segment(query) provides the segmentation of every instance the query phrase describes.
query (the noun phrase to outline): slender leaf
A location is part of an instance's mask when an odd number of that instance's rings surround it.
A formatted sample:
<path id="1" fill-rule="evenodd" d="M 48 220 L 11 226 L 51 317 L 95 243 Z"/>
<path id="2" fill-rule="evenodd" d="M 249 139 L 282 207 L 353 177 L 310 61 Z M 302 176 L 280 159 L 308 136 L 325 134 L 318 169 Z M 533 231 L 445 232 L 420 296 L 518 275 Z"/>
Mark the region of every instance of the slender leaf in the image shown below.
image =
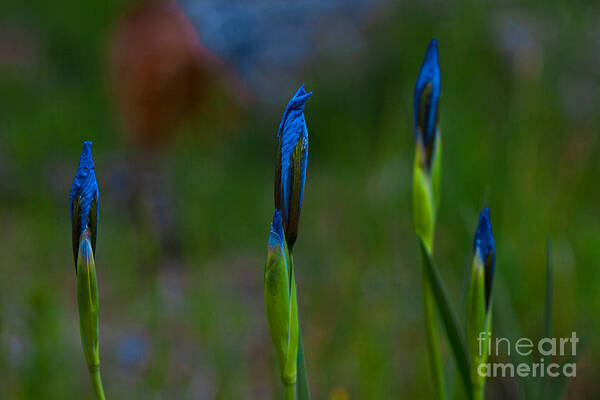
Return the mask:
<path id="1" fill-rule="evenodd" d="M 548 338 L 552 336 L 553 320 L 553 276 L 552 253 L 552 244 L 550 235 L 548 235 L 546 248 L 547 252 L 546 261 L 547 261 L 546 268 L 546 285 L 543 329 L 542 336 Z M 548 398 L 549 394 L 551 377 L 547 376 L 541 382 L 541 386 L 540 391 L 543 398 Z"/>
<path id="2" fill-rule="evenodd" d="M 436 316 L 436 307 L 435 302 L 427 272 L 425 266 L 422 269 L 423 276 L 422 280 L 423 286 L 423 309 L 425 324 L 425 329 L 428 347 L 428 352 L 430 359 L 432 378 L 432 382 L 435 392 L 435 398 L 439 400 L 447 400 L 446 393 L 446 389 L 443 365 L 439 340 Z"/>
<path id="3" fill-rule="evenodd" d="M 301 328 L 298 302 L 296 302 L 296 310 L 298 321 L 298 342 L 297 365 L 297 396 L 298 400 L 310 400 L 310 392 L 307 373 L 306 369 L 306 365 L 303 348 L 303 342 Z M 293 274 L 295 274 L 293 256 L 289 252 L 288 256 Z"/>
<path id="4" fill-rule="evenodd" d="M 461 287 L 458 305 L 459 303 L 458 315 L 460 326 L 465 326 L 466 322 L 466 314 L 467 308 L 466 303 L 470 286 L 470 283 L 472 275 L 472 256 L 468 255 L 465 260 L 463 270 L 461 273 Z M 457 375 L 455 366 L 449 358 L 445 364 L 445 374 L 447 385 L 447 396 L 448 400 L 453 400 L 457 397 L 456 388 Z M 466 227 L 471 230 L 470 226 Z"/>
<path id="5" fill-rule="evenodd" d="M 506 286 L 502 274 L 497 274 L 494 279 L 494 302 L 495 306 L 494 313 L 495 317 L 498 322 L 497 327 L 499 328 L 496 332 L 498 337 L 504 337 L 509 339 L 510 343 L 515 343 L 520 338 L 526 337 L 522 328 L 516 316 L 518 314 L 515 310 L 511 296 L 511 293 Z M 525 400 L 535 398 L 533 385 L 535 381 L 518 376 L 516 378 L 519 390 L 517 398 Z M 507 354 L 509 361 L 516 365 L 522 363 L 531 364 L 535 361 L 532 356 L 525 356 L 516 351 L 512 351 Z"/>
<path id="6" fill-rule="evenodd" d="M 431 284 L 432 291 L 446 331 L 447 336 L 451 346 L 468 398 L 472 400 L 472 387 L 470 375 L 470 364 L 465 339 L 459 324 L 459 321 L 452 307 L 438 270 L 433 261 L 422 240 L 419 240 L 424 264 Z"/>
<path id="7" fill-rule="evenodd" d="M 297 386 L 298 396 L 298 400 L 310 400 L 310 393 L 309 389 L 308 378 L 306 370 L 306 365 L 304 356 L 302 335 L 301 333 L 301 329 L 299 326 L 299 333 L 298 354 L 297 365 L 298 379 Z"/>
<path id="8" fill-rule="evenodd" d="M 446 396 L 447 400 L 453 400 L 457 397 L 456 388 L 457 390 L 456 383 L 457 378 L 455 365 L 450 358 L 447 358 L 444 363 L 444 372 L 446 387 Z"/>
<path id="9" fill-rule="evenodd" d="M 543 337 L 549 337 L 552 335 L 553 315 L 553 276 L 552 253 L 552 247 L 551 238 L 549 235 L 547 238 L 547 258 L 546 281 L 545 306 L 544 313 L 544 320 Z"/>

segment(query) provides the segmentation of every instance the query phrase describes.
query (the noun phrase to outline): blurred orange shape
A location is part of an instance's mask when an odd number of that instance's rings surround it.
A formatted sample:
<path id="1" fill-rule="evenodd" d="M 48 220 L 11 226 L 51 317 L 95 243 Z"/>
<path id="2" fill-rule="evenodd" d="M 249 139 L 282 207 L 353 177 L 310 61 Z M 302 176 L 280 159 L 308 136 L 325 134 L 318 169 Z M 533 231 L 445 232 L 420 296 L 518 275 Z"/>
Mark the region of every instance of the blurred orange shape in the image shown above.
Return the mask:
<path id="1" fill-rule="evenodd" d="M 148 150 L 155 149 L 165 142 L 175 131 L 180 122 L 190 117 L 205 101 L 211 85 L 216 79 L 221 62 L 201 43 L 194 27 L 176 3 L 171 1 L 154 1 L 140 3 L 122 17 L 115 30 L 111 45 L 111 75 L 126 131 L 136 145 Z"/>

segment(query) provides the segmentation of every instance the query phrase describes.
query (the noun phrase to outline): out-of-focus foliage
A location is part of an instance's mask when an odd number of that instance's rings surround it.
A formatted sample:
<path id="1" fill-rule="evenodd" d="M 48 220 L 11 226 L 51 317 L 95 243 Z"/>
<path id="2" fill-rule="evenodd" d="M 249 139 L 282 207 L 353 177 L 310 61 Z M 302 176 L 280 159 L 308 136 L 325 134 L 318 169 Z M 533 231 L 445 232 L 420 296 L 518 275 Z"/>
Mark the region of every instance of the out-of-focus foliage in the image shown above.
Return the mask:
<path id="1" fill-rule="evenodd" d="M 595 2 L 546 2 L 543 6 L 472 2 L 391 4 L 373 10 L 362 20 L 360 45 L 338 52 L 326 42 L 308 55 L 295 82 L 275 88 L 281 100 L 263 103 L 258 92 L 238 97 L 227 84 L 216 87 L 195 117 L 149 159 L 132 151 L 121 124 L 109 66 L 110 40 L 121 15 L 132 5 L 113 1 L 22 2 L 11 0 L 0 3 L 0 389 L 3 399 L 65 399 L 89 391 L 89 380 L 80 347 L 68 210 L 68 189 L 84 138 L 93 140 L 96 171 L 103 196 L 96 259 L 101 308 L 100 329 L 104 387 L 108 398 L 279 398 L 277 369 L 264 314 L 263 267 L 272 208 L 275 135 L 287 96 L 303 81 L 315 93 L 305 113 L 311 135 L 309 165 L 295 265 L 309 378 L 314 398 L 427 398 L 431 393 L 420 302 L 420 266 L 411 221 L 411 177 L 413 161 L 412 101 L 414 82 L 428 40 L 437 37 L 444 76 L 439 120 L 444 137 L 443 185 L 436 231 L 436 260 L 451 297 L 460 305 L 478 212 L 485 202 L 493 211 L 497 256 L 494 289 L 494 333 L 499 336 L 524 335 L 533 338 L 541 336 L 545 281 L 545 239 L 548 232 L 553 236 L 555 284 L 554 336 L 568 336 L 575 329 L 582 340 L 576 378 L 568 383 L 569 398 L 598 398 L 600 307 L 600 207 L 599 97 L 600 77 L 600 6 Z M 500 399 L 517 393 L 514 379 L 487 379 L 487 390 Z M 314 29 L 335 29 L 335 20 Z"/>

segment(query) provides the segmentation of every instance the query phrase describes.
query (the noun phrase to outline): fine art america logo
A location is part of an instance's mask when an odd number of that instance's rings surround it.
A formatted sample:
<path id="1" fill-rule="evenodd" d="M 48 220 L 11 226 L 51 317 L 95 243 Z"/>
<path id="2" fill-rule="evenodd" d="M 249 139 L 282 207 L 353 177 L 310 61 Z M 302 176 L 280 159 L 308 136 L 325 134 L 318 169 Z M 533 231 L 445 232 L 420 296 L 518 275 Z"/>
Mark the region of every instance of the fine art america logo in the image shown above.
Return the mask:
<path id="1" fill-rule="evenodd" d="M 491 338 L 489 332 L 481 332 L 478 337 L 479 347 L 479 355 L 496 356 L 505 355 L 509 357 L 514 354 L 524 357 L 531 357 L 535 350 L 539 355 L 539 359 L 531 363 L 522 362 L 517 364 L 511 363 L 500 363 L 496 362 L 480 364 L 477 369 L 479 375 L 483 377 L 512 377 L 516 376 L 523 377 L 557 377 L 561 375 L 572 377 L 576 377 L 576 362 L 570 362 L 562 364 L 551 361 L 558 356 L 566 356 L 573 360 L 576 355 L 579 339 L 574 331 L 570 337 L 558 338 L 542 338 L 536 343 L 528 338 L 520 338 L 513 343 L 507 338 Z"/>

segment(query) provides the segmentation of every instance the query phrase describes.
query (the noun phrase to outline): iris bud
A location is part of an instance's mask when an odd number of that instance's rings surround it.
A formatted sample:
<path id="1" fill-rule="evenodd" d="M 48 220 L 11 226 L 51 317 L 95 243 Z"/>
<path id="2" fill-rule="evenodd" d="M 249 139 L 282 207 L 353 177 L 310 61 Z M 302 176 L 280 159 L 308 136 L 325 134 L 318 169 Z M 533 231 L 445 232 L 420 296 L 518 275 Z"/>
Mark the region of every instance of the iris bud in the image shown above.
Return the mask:
<path id="1" fill-rule="evenodd" d="M 89 238 L 92 250 L 95 255 L 96 248 L 96 242 L 99 211 L 99 193 L 96 179 L 94 162 L 92 156 L 92 142 L 85 140 L 78 168 L 70 190 L 70 210 L 72 229 L 72 238 L 73 254 L 75 265 L 77 265 L 77 258 L 81 235 L 89 227 Z"/>
<path id="2" fill-rule="evenodd" d="M 418 146 L 420 161 L 427 170 L 431 168 L 439 135 L 438 118 L 439 120 L 439 100 L 441 92 L 441 77 L 438 56 L 437 39 L 432 39 L 429 44 L 415 87 L 414 94 L 414 133 Z"/>
<path id="3" fill-rule="evenodd" d="M 489 305 L 495 269 L 495 264 L 496 254 L 495 245 L 490 218 L 490 210 L 486 206 L 480 215 L 479 222 L 475 235 L 474 244 L 475 259 L 474 264 L 483 271 L 485 283 L 484 291 L 486 311 L 489 309 Z"/>
<path id="4" fill-rule="evenodd" d="M 95 265 L 96 236 L 97 232 L 99 211 L 99 194 L 92 154 L 92 142 L 85 141 L 79 164 L 70 192 L 70 210 L 72 229 L 72 241 L 77 281 L 77 298 L 82 348 L 91 378 L 96 399 L 105 400 L 100 374 L 98 314 L 99 304 L 98 288 Z"/>
<path id="5" fill-rule="evenodd" d="M 288 104 L 285 110 L 277 134 L 278 150 L 274 194 L 276 209 L 280 210 L 282 214 L 283 227 L 288 248 L 292 250 L 296 240 L 306 175 L 308 152 L 308 135 L 304 112 L 306 102 L 312 94 L 306 92 L 302 84 Z"/>
<path id="6" fill-rule="evenodd" d="M 433 248 L 434 229 L 440 194 L 441 158 L 441 137 L 438 126 L 439 108 L 439 99 L 441 91 L 441 75 L 438 60 L 437 40 L 432 39 L 427 49 L 426 55 L 420 70 L 415 87 L 414 96 L 414 133 L 416 142 L 415 159 L 413 174 L 413 214 L 416 232 L 422 239 L 430 252 Z"/>
<path id="7" fill-rule="evenodd" d="M 479 374 L 479 366 L 487 362 L 488 344 L 491 339 L 491 293 L 495 264 L 495 246 L 490 219 L 490 210 L 486 207 L 481 213 L 474 240 L 474 254 L 471 282 L 467 302 L 467 331 L 471 361 L 471 379 L 476 399 L 483 399 L 485 378 Z"/>

